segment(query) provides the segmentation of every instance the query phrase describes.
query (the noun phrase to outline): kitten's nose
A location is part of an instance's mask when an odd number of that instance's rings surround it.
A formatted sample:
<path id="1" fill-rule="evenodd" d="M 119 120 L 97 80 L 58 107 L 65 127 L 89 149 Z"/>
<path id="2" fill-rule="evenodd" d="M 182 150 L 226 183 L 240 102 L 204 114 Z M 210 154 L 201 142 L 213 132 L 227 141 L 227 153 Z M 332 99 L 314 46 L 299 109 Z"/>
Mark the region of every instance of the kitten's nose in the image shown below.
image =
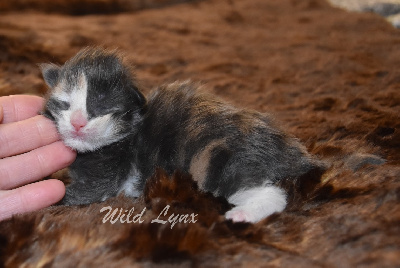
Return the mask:
<path id="1" fill-rule="evenodd" d="M 76 131 L 78 131 L 82 128 L 85 127 L 88 122 L 86 118 L 83 114 L 81 110 L 77 110 L 72 113 L 70 120 L 71 125 L 73 126 Z"/>

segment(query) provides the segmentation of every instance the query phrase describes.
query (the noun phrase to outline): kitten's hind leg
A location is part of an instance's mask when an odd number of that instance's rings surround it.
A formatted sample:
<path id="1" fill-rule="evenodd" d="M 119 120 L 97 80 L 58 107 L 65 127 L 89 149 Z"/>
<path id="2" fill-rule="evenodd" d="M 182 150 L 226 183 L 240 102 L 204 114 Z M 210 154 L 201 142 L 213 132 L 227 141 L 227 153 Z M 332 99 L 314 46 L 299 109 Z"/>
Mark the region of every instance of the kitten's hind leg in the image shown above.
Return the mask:
<path id="1" fill-rule="evenodd" d="M 269 185 L 267 186 L 252 188 L 237 192 L 228 198 L 228 202 L 236 206 L 225 214 L 226 219 L 230 219 L 235 222 L 250 222 L 255 223 L 276 212 L 281 212 L 286 206 L 286 194 L 284 190 L 276 186 Z"/>

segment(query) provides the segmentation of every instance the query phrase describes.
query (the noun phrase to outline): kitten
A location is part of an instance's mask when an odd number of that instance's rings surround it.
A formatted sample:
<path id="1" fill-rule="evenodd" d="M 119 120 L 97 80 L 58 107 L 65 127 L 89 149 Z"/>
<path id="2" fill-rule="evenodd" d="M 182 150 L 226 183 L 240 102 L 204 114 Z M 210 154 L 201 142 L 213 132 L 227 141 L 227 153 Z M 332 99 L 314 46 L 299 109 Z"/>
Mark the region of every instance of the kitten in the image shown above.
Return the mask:
<path id="1" fill-rule="evenodd" d="M 156 89 L 149 95 L 147 100 L 139 90 L 130 70 L 116 53 L 98 48 L 88 48 L 81 51 L 62 66 L 47 64 L 41 65 L 44 80 L 51 89 L 44 110 L 43 114 L 54 121 L 65 144 L 78 152 L 75 162 L 68 168 L 72 182 L 67 188 L 62 203 L 68 205 L 77 205 L 103 201 L 122 192 L 126 195 L 136 197 L 141 195 L 146 179 L 152 175 L 156 167 L 161 167 L 171 173 L 177 169 L 191 173 L 201 189 L 226 197 L 235 207 L 226 213 L 226 218 L 235 221 L 256 222 L 275 212 L 283 211 L 287 203 L 287 193 L 277 185 L 284 179 L 295 179 L 316 168 L 321 168 L 321 163 L 310 156 L 302 145 L 273 126 L 270 117 L 257 112 L 237 109 L 202 93 L 199 86 L 190 82 L 174 83 L 162 86 Z"/>

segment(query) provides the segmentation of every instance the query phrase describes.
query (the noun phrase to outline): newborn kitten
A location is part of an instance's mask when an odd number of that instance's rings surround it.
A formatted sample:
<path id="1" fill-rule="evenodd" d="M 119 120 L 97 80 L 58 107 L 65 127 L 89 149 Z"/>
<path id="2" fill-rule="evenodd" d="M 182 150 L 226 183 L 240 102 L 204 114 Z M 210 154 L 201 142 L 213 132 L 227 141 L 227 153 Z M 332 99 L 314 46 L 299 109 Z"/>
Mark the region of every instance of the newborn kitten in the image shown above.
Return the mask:
<path id="1" fill-rule="evenodd" d="M 287 201 L 287 193 L 277 185 L 284 179 L 295 179 L 320 166 L 320 162 L 314 160 L 296 140 L 286 135 L 273 126 L 269 117 L 258 112 L 236 109 L 201 92 L 198 85 L 188 82 L 174 83 L 157 88 L 149 96 L 147 101 L 138 88 L 129 68 L 123 65 L 122 61 L 116 53 L 96 48 L 87 48 L 61 66 L 50 64 L 41 64 L 44 80 L 51 89 L 43 114 L 54 121 L 65 144 L 78 152 L 77 160 L 68 168 L 72 182 L 68 187 L 62 203 L 68 205 L 77 205 L 103 201 L 122 192 L 129 196 L 136 197 L 141 195 L 146 179 L 152 175 L 156 167 L 161 167 L 171 173 L 177 169 L 191 173 L 201 189 L 226 197 L 235 207 L 226 213 L 226 218 L 235 221 L 256 222 L 275 212 L 280 212 L 285 208 Z"/>

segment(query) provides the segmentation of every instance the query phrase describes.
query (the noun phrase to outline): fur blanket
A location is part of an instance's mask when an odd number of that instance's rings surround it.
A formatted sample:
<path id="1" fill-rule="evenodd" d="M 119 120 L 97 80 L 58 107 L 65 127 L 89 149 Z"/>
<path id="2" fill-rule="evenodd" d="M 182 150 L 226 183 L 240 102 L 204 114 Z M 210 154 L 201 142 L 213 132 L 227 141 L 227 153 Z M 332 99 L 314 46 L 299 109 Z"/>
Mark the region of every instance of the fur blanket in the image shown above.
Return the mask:
<path id="1" fill-rule="evenodd" d="M 55 206 L 24 215 L 17 215 L 0 223 L 0 265 L 7 267 L 94 267 L 189 266 L 352 267 L 400 267 L 400 69 L 400 32 L 377 15 L 349 13 L 332 7 L 321 0 L 216 0 L 194 1 L 177 5 L 165 5 L 176 1 L 137 1 L 139 9 L 127 5 L 128 1 L 57 1 L 40 0 L 33 8 L 22 1 L 7 1 L 0 17 L 0 95 L 27 93 L 43 95 L 46 89 L 37 67 L 40 62 L 62 63 L 88 44 L 120 48 L 136 68 L 137 76 L 146 90 L 161 83 L 188 79 L 203 81 L 212 93 L 238 106 L 273 113 L 288 132 L 298 137 L 312 153 L 317 155 L 331 166 L 316 183 L 309 183 L 306 177 L 300 187 L 291 187 L 291 203 L 283 213 L 275 214 L 256 224 L 233 223 L 224 220 L 223 213 L 231 207 L 226 200 L 198 190 L 190 175 L 177 172 L 170 178 L 160 169 L 149 179 L 143 196 L 134 201 L 121 195 L 101 203 L 77 207 Z M 163 4 L 163 8 L 138 10 Z M 53 176 L 64 180 L 64 171 Z M 103 3 L 96 13 L 96 2 Z"/>

